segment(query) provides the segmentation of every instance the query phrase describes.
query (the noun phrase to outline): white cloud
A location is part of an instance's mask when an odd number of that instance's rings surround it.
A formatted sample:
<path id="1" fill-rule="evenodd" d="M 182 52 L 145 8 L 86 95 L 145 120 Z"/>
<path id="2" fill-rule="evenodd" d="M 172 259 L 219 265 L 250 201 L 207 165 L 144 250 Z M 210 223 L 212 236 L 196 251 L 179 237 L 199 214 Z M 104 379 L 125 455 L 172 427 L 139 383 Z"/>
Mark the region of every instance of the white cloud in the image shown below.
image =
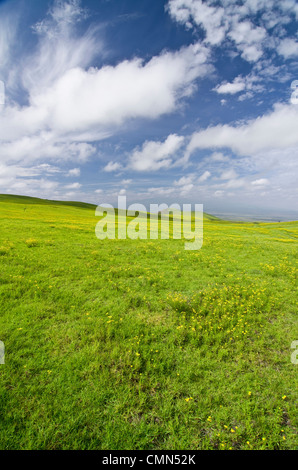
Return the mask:
<path id="1" fill-rule="evenodd" d="M 52 178 L 62 172 L 59 168 L 48 164 L 41 164 L 29 167 L 26 167 L 19 165 L 0 163 L 0 192 L 16 194 L 25 194 L 33 196 L 40 196 L 41 191 L 44 197 L 52 197 L 59 185 L 58 181 L 52 181 Z"/>
<path id="2" fill-rule="evenodd" d="M 59 65 L 53 76 L 45 73 L 46 86 L 42 81 L 36 79 L 37 73 L 32 63 L 28 67 L 34 78 L 31 82 L 27 80 L 30 98 L 30 106 L 20 108 L 13 106 L 7 108 L 4 115 L 0 117 L 0 139 L 6 139 L 34 135 L 50 129 L 53 135 L 63 140 L 63 134 L 74 135 L 77 141 L 79 133 L 89 135 L 89 139 L 103 138 L 128 119 L 137 118 L 147 118 L 152 119 L 175 110 L 181 98 L 188 96 L 193 92 L 195 79 L 203 77 L 210 69 L 207 63 L 209 51 L 206 47 L 195 44 L 181 49 L 175 52 L 164 52 L 146 63 L 141 59 L 126 60 L 115 66 L 106 66 L 99 69 L 91 68 L 85 71 L 81 64 L 74 67 L 61 59 L 65 72 Z M 49 58 L 46 65 L 52 70 L 56 67 Z"/>
<path id="3" fill-rule="evenodd" d="M 176 154 L 181 147 L 184 141 L 184 137 L 171 133 L 164 142 L 146 141 L 140 150 L 135 148 L 130 157 L 128 167 L 137 171 L 155 171 L 161 168 L 167 168 L 171 166 Z"/>
<path id="4" fill-rule="evenodd" d="M 263 93 L 272 81 L 285 82 L 290 80 L 291 76 L 284 65 L 275 66 L 269 59 L 263 59 L 254 64 L 250 73 L 244 77 L 239 75 L 231 82 L 224 81 L 216 86 L 213 90 L 219 94 L 230 94 L 232 95 L 243 92 L 238 98 L 239 102 L 252 97 L 257 93 Z M 226 102 L 225 99 L 223 105 Z"/>
<path id="5" fill-rule="evenodd" d="M 212 162 L 225 162 L 229 161 L 229 157 L 220 152 L 215 152 L 209 157 L 207 157 L 207 161 L 208 160 Z"/>
<path id="6" fill-rule="evenodd" d="M 132 183 L 132 179 L 125 179 L 121 181 L 121 185 L 126 186 L 131 184 Z"/>
<path id="7" fill-rule="evenodd" d="M 220 0 L 216 3 L 212 0 L 169 0 L 166 8 L 173 20 L 184 25 L 187 29 L 194 28 L 205 32 L 204 42 L 212 46 L 219 46 L 228 47 L 233 45 L 244 60 L 255 63 L 262 57 L 266 49 L 276 49 L 276 45 L 280 44 L 277 48 L 279 53 L 287 57 L 294 57 L 298 55 L 295 41 L 285 40 L 280 43 L 280 36 L 283 26 L 293 20 L 293 16 L 298 14 L 298 7 L 295 0 L 284 0 L 280 1 L 272 0 L 244 0 L 240 3 L 233 0 Z"/>
<path id="8" fill-rule="evenodd" d="M 64 195 L 65 198 L 68 199 L 72 198 L 77 196 L 77 193 L 74 191 L 68 191 L 70 192 L 66 192 Z"/>
<path id="9" fill-rule="evenodd" d="M 148 193 L 160 196 L 167 196 L 173 193 L 175 190 L 174 188 L 158 187 L 153 187 L 148 189 Z"/>
<path id="10" fill-rule="evenodd" d="M 232 40 L 244 59 L 250 62 L 256 61 L 263 55 L 263 41 L 266 36 L 266 30 L 262 27 L 253 25 L 247 18 L 248 14 L 256 14 L 258 10 L 262 10 L 265 6 L 263 2 L 257 6 L 252 4 L 249 0 L 245 1 L 243 7 L 238 4 L 235 10 L 235 2 L 231 1 L 221 1 L 218 5 L 214 6 L 212 0 L 169 0 L 167 8 L 172 18 L 188 27 L 202 27 L 206 35 L 205 42 L 211 45 L 217 45 L 221 44 L 228 38 Z"/>
<path id="11" fill-rule="evenodd" d="M 250 62 L 255 62 L 261 57 L 263 53 L 263 49 L 262 42 L 266 36 L 266 30 L 261 27 L 254 27 L 250 21 L 243 21 L 241 22 L 237 22 L 233 25 L 231 30 L 228 35 L 235 43 L 237 48 L 241 52 L 241 56 L 246 60 Z"/>
<path id="12" fill-rule="evenodd" d="M 175 52 L 165 52 L 144 64 L 143 60 L 137 58 L 130 61 L 126 60 L 115 66 L 106 66 L 99 69 L 93 68 L 86 70 L 80 67 L 72 68 L 67 71 L 48 88 L 45 92 L 34 97 L 32 104 L 39 110 L 43 110 L 43 114 L 47 123 L 58 132 L 69 132 L 73 130 L 80 132 L 97 129 L 99 125 L 104 131 L 108 128 L 121 125 L 128 119 L 140 117 L 152 119 L 173 111 L 182 97 L 187 96 L 193 91 L 193 84 L 197 78 L 206 74 L 209 68 L 206 64 L 208 56 L 208 50 L 202 46 L 192 45 Z"/>
<path id="13" fill-rule="evenodd" d="M 211 126 L 193 134 L 186 151 L 186 158 L 197 150 L 203 149 L 218 150 L 226 148 L 233 152 L 233 157 L 226 157 L 217 151 L 209 157 L 205 157 L 201 162 L 200 169 L 205 168 L 207 172 L 214 161 L 217 167 L 212 166 L 212 173 L 218 174 L 207 187 L 216 191 L 210 197 L 220 198 L 226 195 L 225 191 L 235 190 L 235 201 L 245 203 L 245 199 L 258 205 L 257 196 L 268 187 L 263 203 L 269 206 L 274 203 L 276 207 L 295 210 L 297 202 L 298 142 L 298 105 L 280 104 L 275 105 L 272 111 L 245 123 L 225 125 Z"/>
<path id="14" fill-rule="evenodd" d="M 1 78 L 7 80 L 9 79 L 9 70 L 12 65 L 12 54 L 13 50 L 16 46 L 17 40 L 17 34 L 19 23 L 19 14 L 16 9 L 11 7 L 10 4 L 4 4 L 0 6 L 0 58 Z"/>
<path id="15" fill-rule="evenodd" d="M 277 104 L 272 112 L 259 117 L 250 121 L 246 124 L 236 126 L 226 125 L 220 125 L 203 130 L 193 134 L 187 149 L 188 156 L 198 148 L 229 148 L 239 155 L 252 155 L 258 152 L 273 149 L 285 149 L 289 147 L 298 146 L 298 106 L 283 104 Z"/>
<path id="16" fill-rule="evenodd" d="M 250 183 L 254 186 L 264 186 L 269 184 L 269 183 L 268 179 L 264 178 L 260 178 L 262 179 L 255 180 Z"/>
<path id="17" fill-rule="evenodd" d="M 189 174 L 191 175 L 181 177 L 178 181 L 174 181 L 174 186 L 175 186 L 179 187 L 180 195 L 183 196 L 188 194 L 194 187 L 193 180 L 195 179 L 195 175 L 193 174 Z"/>
<path id="18" fill-rule="evenodd" d="M 224 184 L 224 187 L 227 189 L 231 189 L 242 188 L 244 185 L 245 187 L 245 180 L 242 178 L 233 178 L 228 181 L 228 182 Z"/>
<path id="19" fill-rule="evenodd" d="M 246 86 L 245 81 L 241 78 L 243 77 L 236 77 L 232 83 L 225 82 L 220 85 L 219 85 L 213 90 L 215 91 L 219 94 L 235 94 L 240 92 L 244 90 Z"/>
<path id="20" fill-rule="evenodd" d="M 218 0 L 169 0 L 168 10 L 172 18 L 193 31 L 196 43 L 175 51 L 165 50 L 151 58 L 134 57 L 112 65 L 103 65 L 107 48 L 103 43 L 102 28 L 90 26 L 83 34 L 86 12 L 77 0 L 61 1 L 57 0 L 46 17 L 34 26 L 36 47 L 22 48 L 23 31 L 17 27 L 20 15 L 0 5 L 0 58 L 1 76 L 7 88 L 6 108 L 0 116 L 0 185 L 12 192 L 21 192 L 33 195 L 60 195 L 66 187 L 54 181 L 55 175 L 79 179 L 80 170 L 79 166 L 98 155 L 94 141 L 105 139 L 127 128 L 130 133 L 132 120 L 158 119 L 182 108 L 182 104 L 197 90 L 198 79 L 208 76 L 212 70 L 211 60 L 217 60 L 220 46 L 222 55 L 227 53 L 237 66 L 239 56 L 253 64 L 251 73 L 230 78 L 214 87 L 222 104 L 227 103 L 228 95 L 236 95 L 242 101 L 258 92 L 266 91 L 270 92 L 269 84 L 273 77 L 276 83 L 291 82 L 293 68 L 280 64 L 283 59 L 297 58 L 297 39 L 286 38 L 286 26 L 298 13 L 297 1 L 291 0 Z M 119 172 L 123 170 L 150 171 L 164 170 L 190 165 L 187 157 L 197 149 L 210 149 L 211 156 L 200 155 L 200 162 L 194 162 L 200 174 L 185 174 L 168 188 L 167 181 L 159 182 L 160 187 L 147 190 L 150 196 L 177 194 L 184 195 L 201 191 L 207 194 L 227 195 L 230 188 L 256 194 L 270 187 L 286 194 L 294 187 L 297 170 L 298 142 L 297 131 L 298 107 L 278 104 L 272 111 L 254 120 L 202 128 L 191 136 L 185 157 L 182 151 L 189 139 L 172 133 L 162 141 L 146 141 L 143 145 L 132 150 L 126 163 L 111 160 L 103 170 L 107 172 Z M 78 182 L 67 185 L 68 196 L 83 195 L 78 189 L 82 186 Z M 127 179 L 120 183 L 122 194 L 132 182 Z M 220 151 L 227 148 L 236 154 L 229 157 Z M 198 119 L 203 118 L 204 108 L 198 109 Z M 118 145 L 125 155 L 125 143 Z M 94 194 L 101 194 L 102 189 L 96 189 Z M 23 101 L 17 103 L 19 95 Z M 280 56 L 277 60 L 275 50 Z"/>
<path id="21" fill-rule="evenodd" d="M 289 58 L 293 58 L 298 57 L 298 41 L 288 38 L 284 38 L 280 43 L 277 48 L 277 52 L 281 55 L 287 59 Z"/>
<path id="22" fill-rule="evenodd" d="M 68 159 L 84 162 L 96 153 L 96 147 L 89 142 L 104 139 L 116 133 L 119 127 L 136 118 L 154 119 L 174 111 L 179 107 L 183 99 L 190 96 L 194 92 L 197 79 L 205 76 L 210 71 L 209 58 L 209 49 L 203 45 L 193 44 L 173 52 L 165 51 L 147 61 L 136 57 L 130 60 L 124 60 L 115 66 L 89 67 L 95 58 L 103 54 L 103 47 L 98 28 L 90 27 L 85 34 L 78 35 L 77 23 L 85 18 L 86 14 L 79 1 L 71 0 L 64 2 L 56 1 L 46 18 L 34 26 L 38 39 L 38 46 L 28 55 L 23 55 L 21 60 L 15 61 L 13 73 L 19 87 L 23 87 L 27 94 L 28 104 L 20 106 L 9 98 L 4 112 L 0 114 L 0 158 L 7 162 L 19 162 L 26 164 L 35 161 L 48 161 L 52 159 Z M 12 40 L 8 38 L 8 29 L 0 29 L 0 56 L 7 54 Z M 8 19 L 6 15 L 0 25 Z M 106 172 L 111 168 L 107 165 Z"/>
<path id="23" fill-rule="evenodd" d="M 77 177 L 80 176 L 81 172 L 80 168 L 72 168 L 74 169 L 70 169 L 67 174 L 67 176 L 73 177 Z"/>
<path id="24" fill-rule="evenodd" d="M 208 5 L 208 2 L 204 2 L 200 0 L 192 1 L 194 0 L 170 0 L 167 6 L 169 12 L 172 17 L 173 18 L 180 23 L 185 24 L 189 29 L 194 24 L 201 26 L 205 30 L 206 36 L 206 42 L 213 45 L 220 44 L 223 40 L 225 35 L 226 29 L 224 14 L 225 12 L 223 8 Z"/>
<path id="25" fill-rule="evenodd" d="M 122 165 L 121 164 L 117 162 L 113 162 L 111 161 L 104 167 L 104 171 L 106 172 L 110 172 L 117 171 L 122 169 Z"/>
<path id="26" fill-rule="evenodd" d="M 24 87 L 28 92 L 32 101 L 35 95 L 39 95 L 42 91 L 52 86 L 53 82 L 58 79 L 69 70 L 76 67 L 86 67 L 91 64 L 92 59 L 103 53 L 103 45 L 98 33 L 98 28 L 89 28 L 82 36 L 77 36 L 76 29 L 77 24 L 86 18 L 86 10 L 81 8 L 79 0 L 74 0 L 64 1 L 56 0 L 48 12 L 47 17 L 32 27 L 39 39 L 38 47 L 27 57 L 22 72 L 22 83 Z"/>
<path id="27" fill-rule="evenodd" d="M 220 178 L 221 179 L 226 180 L 230 179 L 234 179 L 238 176 L 235 171 L 234 169 L 228 169 L 221 173 Z"/>
<path id="28" fill-rule="evenodd" d="M 42 191 L 43 197 L 52 196 L 55 190 L 58 188 L 59 184 L 58 182 L 48 180 L 44 178 L 38 179 L 17 179 L 13 177 L 2 182 L 0 178 L 0 189 L 1 187 L 5 188 L 5 192 L 9 194 L 21 194 L 40 197 Z"/>
<path id="29" fill-rule="evenodd" d="M 22 162 L 27 163 L 39 160 L 61 160 L 62 157 L 65 161 L 69 160 L 81 162 L 85 162 L 94 154 L 96 150 L 95 146 L 85 142 L 58 142 L 53 134 L 42 133 L 39 135 L 25 136 L 19 139 L 7 141 L 2 140 L 0 148 L 0 157 L 3 162 Z M 0 143 L 1 141 L 1 134 L 0 136 Z"/>
<path id="30" fill-rule="evenodd" d="M 65 186 L 66 189 L 79 189 L 82 185 L 80 183 L 76 182 L 74 183 L 72 183 Z"/>
<path id="31" fill-rule="evenodd" d="M 180 192 L 181 196 L 187 195 L 194 187 L 195 186 L 191 183 L 185 185 L 180 188 Z"/>
<path id="32" fill-rule="evenodd" d="M 174 185 L 179 186 L 183 186 L 188 185 L 192 183 L 195 177 L 196 176 L 192 174 L 190 175 L 181 177 L 179 180 L 174 182 Z"/>
<path id="33" fill-rule="evenodd" d="M 206 171 L 199 177 L 198 181 L 201 183 L 201 182 L 205 182 L 209 177 L 210 179 L 211 174 L 210 171 Z"/>

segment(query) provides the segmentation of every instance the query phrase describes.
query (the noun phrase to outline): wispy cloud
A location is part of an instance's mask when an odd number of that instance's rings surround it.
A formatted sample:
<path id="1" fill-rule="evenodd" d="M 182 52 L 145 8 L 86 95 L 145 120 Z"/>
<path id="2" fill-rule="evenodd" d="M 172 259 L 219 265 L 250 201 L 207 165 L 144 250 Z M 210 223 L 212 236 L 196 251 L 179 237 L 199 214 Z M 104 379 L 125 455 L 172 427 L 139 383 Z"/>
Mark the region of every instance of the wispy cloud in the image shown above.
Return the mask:
<path id="1" fill-rule="evenodd" d="M 5 82 L 5 108 L 0 110 L 0 189 L 12 192 L 59 197 L 91 198 L 103 192 L 110 197 L 119 193 L 152 198 L 178 196 L 182 198 L 203 197 L 209 200 L 230 197 L 278 197 L 291 198 L 296 186 L 298 139 L 297 135 L 298 107 L 290 103 L 291 81 L 296 79 L 297 38 L 295 27 L 298 16 L 298 6 L 296 0 L 218 0 L 168 0 L 162 21 L 172 20 L 173 31 L 179 26 L 186 29 L 185 34 L 162 35 L 152 44 L 145 38 L 138 44 L 128 44 L 128 16 L 117 19 L 108 1 L 102 11 L 100 2 L 72 0 L 56 0 L 36 10 L 45 12 L 37 22 L 31 3 L 25 16 L 24 3 L 17 0 L 10 0 L 0 5 L 0 79 Z M 134 16 L 134 23 L 146 21 L 144 5 L 141 1 Z M 93 12 L 100 13 L 110 11 L 109 21 Z M 85 181 L 89 174 L 91 182 Z"/>
<path id="2" fill-rule="evenodd" d="M 89 26 L 85 33 L 78 35 L 76 27 L 77 23 L 85 19 L 86 13 L 77 0 L 63 2 L 56 1 L 45 19 L 35 24 L 34 31 L 38 37 L 37 47 L 32 53 L 23 57 L 18 66 L 23 87 L 28 95 L 28 104 L 21 107 L 12 102 L 8 104 L 4 112 L 0 117 L 0 136 L 1 144 L 0 157 L 7 160 L 23 162 L 44 159 L 67 158 L 71 156 L 73 160 L 84 161 L 96 152 L 94 146 L 88 143 L 104 139 L 116 132 L 118 128 L 132 119 L 141 118 L 154 119 L 174 111 L 184 97 L 189 97 L 194 91 L 197 78 L 205 76 L 210 69 L 208 64 L 209 52 L 205 46 L 197 44 L 191 45 L 174 52 L 165 51 L 146 62 L 139 57 L 123 61 L 114 66 L 89 67 L 95 56 L 99 57 L 103 46 L 98 33 L 99 28 Z M 2 32 L 1 50 L 5 53 L 10 44 L 8 36 Z"/>

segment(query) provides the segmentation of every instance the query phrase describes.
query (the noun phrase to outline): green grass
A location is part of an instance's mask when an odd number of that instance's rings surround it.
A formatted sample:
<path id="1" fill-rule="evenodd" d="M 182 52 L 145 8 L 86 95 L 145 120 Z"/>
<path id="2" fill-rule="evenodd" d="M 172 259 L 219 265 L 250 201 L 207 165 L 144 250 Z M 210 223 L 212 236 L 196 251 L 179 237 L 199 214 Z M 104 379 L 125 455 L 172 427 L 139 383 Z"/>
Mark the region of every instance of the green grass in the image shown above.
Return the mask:
<path id="1" fill-rule="evenodd" d="M 5 344 L 5 364 L 0 366 L 0 449 L 11 449 L 297 449 L 297 365 L 291 363 L 291 342 L 298 340 L 296 272 L 298 222 L 259 224 L 224 222 L 210 216 L 204 217 L 204 244 L 200 251 L 185 251 L 183 240 L 98 240 L 95 236 L 95 206 L 81 203 L 65 203 L 2 195 L 0 199 L 1 228 L 0 235 L 0 338 Z"/>

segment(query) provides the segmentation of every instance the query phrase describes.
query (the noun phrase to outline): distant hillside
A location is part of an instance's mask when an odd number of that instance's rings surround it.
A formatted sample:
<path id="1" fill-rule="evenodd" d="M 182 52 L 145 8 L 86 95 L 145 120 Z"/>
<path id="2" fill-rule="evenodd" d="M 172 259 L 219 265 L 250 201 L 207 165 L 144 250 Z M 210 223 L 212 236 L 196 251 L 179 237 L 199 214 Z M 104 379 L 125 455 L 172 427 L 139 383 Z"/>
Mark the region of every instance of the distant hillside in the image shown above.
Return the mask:
<path id="1" fill-rule="evenodd" d="M 96 210 L 97 205 L 89 203 L 73 201 L 63 201 L 51 200 L 33 197 L 16 195 L 4 194 L 0 194 L 0 202 L 25 204 L 48 205 L 70 206 L 77 207 L 83 209 Z M 205 213 L 204 214 L 204 219 L 210 221 L 216 221 L 220 223 L 221 219 L 215 216 Z"/>
<path id="2" fill-rule="evenodd" d="M 60 201 L 44 199 L 34 197 L 14 195 L 0 194 L 0 202 L 14 203 L 27 204 L 50 205 L 62 205 L 78 207 L 84 209 L 94 209 L 97 207 L 96 205 L 82 202 L 70 201 Z"/>

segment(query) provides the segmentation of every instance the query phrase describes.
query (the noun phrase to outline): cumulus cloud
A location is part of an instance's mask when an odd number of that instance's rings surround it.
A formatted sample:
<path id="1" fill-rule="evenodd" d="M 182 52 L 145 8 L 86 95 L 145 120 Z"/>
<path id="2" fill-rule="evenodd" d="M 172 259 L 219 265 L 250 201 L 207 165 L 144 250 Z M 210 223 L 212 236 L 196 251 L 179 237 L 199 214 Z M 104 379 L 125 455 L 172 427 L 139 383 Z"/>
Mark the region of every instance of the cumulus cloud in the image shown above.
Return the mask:
<path id="1" fill-rule="evenodd" d="M 277 48 L 277 52 L 281 55 L 287 59 L 289 58 L 293 58 L 298 57 L 298 41 L 295 40 L 290 38 L 284 38 L 279 44 Z"/>
<path id="2" fill-rule="evenodd" d="M 34 31 L 38 38 L 38 46 L 15 65 L 15 76 L 20 77 L 19 85 L 27 94 L 27 104 L 20 106 L 10 99 L 11 90 L 8 89 L 8 100 L 5 110 L 0 116 L 0 156 L 4 161 L 30 163 L 35 160 L 70 159 L 85 162 L 96 153 L 96 149 L 92 142 L 102 140 L 114 134 L 120 127 L 136 118 L 155 119 L 174 111 L 179 107 L 182 100 L 194 92 L 197 79 L 205 76 L 210 71 L 209 58 L 209 50 L 205 45 L 193 44 L 174 52 L 164 51 L 147 61 L 136 57 L 130 60 L 124 60 L 116 65 L 105 65 L 98 68 L 90 66 L 93 60 L 102 55 L 102 44 L 99 33 L 99 28 L 89 27 L 86 32 L 79 35 L 76 27 L 78 22 L 83 21 L 86 15 L 85 11 L 77 0 L 69 0 L 65 2 L 56 1 L 45 19 L 34 25 Z M 0 34 L 0 51 L 1 57 L 7 54 L 12 40 L 6 27 Z M 111 170 L 108 164 L 106 171 Z"/>
<path id="3" fill-rule="evenodd" d="M 73 168 L 68 171 L 67 176 L 72 177 L 76 177 L 80 176 L 81 172 L 80 168 Z"/>
<path id="4" fill-rule="evenodd" d="M 235 171 L 234 169 L 230 169 L 225 171 L 220 175 L 220 179 L 226 180 L 230 179 L 234 179 L 238 176 Z"/>
<path id="5" fill-rule="evenodd" d="M 195 176 L 194 174 L 189 174 L 191 175 L 181 177 L 178 181 L 174 181 L 174 186 L 175 186 L 179 187 L 180 195 L 183 196 L 188 194 L 194 187 L 193 180 L 194 182 Z"/>
<path id="6" fill-rule="evenodd" d="M 298 119 L 298 107 L 294 105 L 282 104 L 276 104 L 273 111 L 241 125 L 220 125 L 203 130 L 193 134 L 187 149 L 188 156 L 197 149 L 209 148 L 214 149 L 227 147 L 239 155 L 251 155 L 261 151 L 276 149 L 283 149 L 298 146 L 298 135 L 297 131 Z"/>
<path id="7" fill-rule="evenodd" d="M 107 172 L 111 172 L 118 171 L 122 169 L 122 165 L 118 162 L 114 162 L 110 161 L 104 168 L 104 171 Z"/>
<path id="8" fill-rule="evenodd" d="M 141 149 L 135 149 L 129 157 L 129 168 L 138 171 L 155 171 L 163 168 L 167 168 L 171 166 L 176 155 L 184 141 L 184 137 L 174 134 L 170 134 L 164 142 L 146 141 L 143 145 Z"/>
<path id="9" fill-rule="evenodd" d="M 244 81 L 242 77 L 236 77 L 232 83 L 225 82 L 215 88 L 215 91 L 219 94 L 235 94 L 240 92 L 244 90 L 246 86 Z"/>
<path id="10" fill-rule="evenodd" d="M 53 194 L 60 184 L 58 182 L 49 180 L 45 178 L 38 178 L 18 179 L 13 176 L 11 178 L 3 180 L 0 177 L 0 190 L 1 188 L 5 189 L 5 192 L 9 194 L 26 194 L 32 196 L 40 197 L 41 191 L 45 198 L 49 195 L 53 196 Z"/>
<path id="11" fill-rule="evenodd" d="M 196 92 L 197 117 L 202 126 L 189 137 L 175 134 L 179 128 L 169 129 L 167 138 L 156 140 L 152 137 L 127 153 L 129 138 L 118 146 L 128 161 L 122 162 L 118 156 L 105 159 L 103 171 L 107 173 L 131 171 L 144 172 L 175 169 L 182 166 L 196 168 L 197 172 L 178 177 L 169 188 L 167 181 L 160 182 L 158 187 L 147 190 L 150 197 L 195 194 L 199 191 L 219 196 L 236 193 L 241 190 L 256 194 L 274 189 L 285 194 L 290 182 L 294 186 L 294 175 L 297 170 L 298 140 L 297 133 L 298 107 L 279 103 L 270 111 L 250 121 L 207 126 L 208 113 L 204 114 L 204 100 L 199 101 L 199 79 L 206 77 L 214 78 L 212 63 L 225 56 L 244 66 L 235 76 L 222 77 L 214 90 L 226 105 L 231 96 L 242 101 L 258 92 L 270 92 L 269 84 L 273 77 L 278 84 L 293 80 L 290 59 L 297 58 L 297 37 L 285 37 L 293 29 L 287 25 L 298 18 L 298 9 L 296 0 L 242 0 L 168 0 L 167 9 L 172 19 L 191 30 L 193 43 L 176 50 L 164 50 L 154 56 L 122 58 L 116 63 L 108 65 L 101 25 L 85 27 L 84 22 L 88 14 L 78 0 L 55 0 L 45 17 L 33 26 L 32 47 L 22 47 L 22 40 L 16 41 L 17 35 L 23 37 L 23 31 L 17 26 L 21 16 L 7 6 L 15 0 L 0 5 L 0 57 L 1 77 L 6 87 L 6 104 L 0 115 L 0 186 L 11 192 L 25 192 L 32 195 L 45 194 L 60 195 L 65 189 L 69 190 L 64 196 L 82 195 L 79 180 L 80 166 L 92 159 L 101 158 L 105 146 L 99 142 L 127 129 L 130 131 L 137 120 L 157 120 L 178 110 L 185 112 L 184 103 Z M 131 184 L 130 174 L 119 184 L 121 193 Z M 250 63 L 251 72 L 244 76 L 248 67 L 238 57 Z M 188 158 L 197 151 L 198 161 L 194 163 Z M 93 196 L 103 191 L 92 186 Z M 61 183 L 54 181 L 55 176 L 67 179 Z"/>
<path id="12" fill-rule="evenodd" d="M 203 171 L 212 171 L 213 179 L 207 184 L 214 192 L 212 197 L 223 197 L 227 191 L 233 190 L 237 198 L 254 200 L 257 205 L 257 196 L 266 189 L 267 193 L 262 195 L 272 204 L 273 199 L 279 207 L 285 203 L 288 210 L 295 208 L 297 193 L 296 189 L 297 184 L 298 158 L 298 105 L 280 104 L 275 105 L 272 111 L 252 120 L 235 124 L 212 126 L 195 133 L 191 136 L 186 152 L 186 157 L 199 152 L 203 149 L 218 150 L 202 160 L 200 166 Z M 225 154 L 221 153 L 220 149 L 225 149 Z M 230 153 L 229 157 L 226 153 Z"/>
<path id="13" fill-rule="evenodd" d="M 224 195 L 225 194 L 223 190 L 216 190 L 214 193 L 214 197 L 218 198 L 222 198 Z"/>
<path id="14" fill-rule="evenodd" d="M 69 184 L 64 187 L 67 189 L 78 189 L 82 186 L 79 182 L 75 182 L 70 184 Z"/>
<path id="15" fill-rule="evenodd" d="M 176 107 L 180 98 L 190 94 L 193 90 L 194 80 L 206 74 L 209 69 L 207 65 L 208 50 L 202 46 L 192 45 L 175 52 L 165 52 L 146 63 L 141 59 L 135 58 L 130 61 L 126 60 L 115 66 L 106 66 L 99 69 L 93 68 L 85 70 L 81 67 L 72 68 L 66 72 L 48 89 L 43 93 L 34 97 L 33 104 L 38 111 L 44 115 L 47 123 L 58 132 L 68 132 L 72 131 L 81 132 L 96 128 L 106 129 L 123 124 L 127 120 L 133 118 L 147 118 L 152 119 L 173 111 Z"/>
<path id="16" fill-rule="evenodd" d="M 125 179 L 121 181 L 121 185 L 126 186 L 130 185 L 132 183 L 132 179 Z"/>
<path id="17" fill-rule="evenodd" d="M 254 62 L 258 60 L 263 54 L 263 47 L 262 42 L 266 36 L 266 30 L 261 27 L 256 27 L 249 21 L 244 21 L 240 22 L 236 22 L 233 26 L 231 30 L 228 35 L 234 42 L 237 48 L 241 53 L 242 57 L 249 62 Z"/>
<path id="18" fill-rule="evenodd" d="M 208 171 L 206 171 L 200 176 L 198 180 L 200 183 L 205 182 L 209 177 L 210 179 L 211 174 L 210 171 L 206 170 Z"/>
<path id="19" fill-rule="evenodd" d="M 175 189 L 171 187 L 153 187 L 148 189 L 148 193 L 152 195 L 164 196 L 168 196 L 174 193 L 175 191 Z"/>
<path id="20" fill-rule="evenodd" d="M 258 61 L 263 55 L 266 49 L 274 49 L 279 42 L 280 28 L 292 20 L 294 15 L 297 19 L 297 5 L 294 0 L 286 0 L 278 2 L 274 0 L 244 0 L 240 4 L 234 0 L 221 0 L 215 4 L 214 0 L 169 0 L 166 8 L 173 19 L 188 29 L 192 28 L 203 30 L 205 34 L 204 43 L 213 46 L 228 46 L 231 42 L 235 48 L 244 60 L 253 63 Z M 280 54 L 287 54 L 289 50 L 296 56 L 296 46 L 292 43 L 280 43 Z"/>
<path id="21" fill-rule="evenodd" d="M 62 157 L 64 161 L 70 160 L 82 162 L 86 162 L 90 156 L 94 154 L 96 150 L 95 146 L 82 142 L 57 142 L 54 136 L 41 133 L 40 135 L 34 136 L 25 136 L 19 139 L 3 142 L 0 148 L 0 157 L 3 162 L 16 162 L 31 163 L 37 160 L 61 160 Z"/>
<path id="22" fill-rule="evenodd" d="M 173 18 L 180 23 L 185 24 L 187 28 L 191 28 L 195 24 L 202 27 L 205 31 L 206 35 L 206 42 L 215 45 L 221 43 L 224 38 L 226 31 L 226 27 L 224 15 L 225 13 L 224 8 L 220 7 L 215 7 L 211 5 L 211 2 L 204 2 L 200 0 L 195 1 L 191 0 L 170 0 L 167 6 L 168 11 Z"/>
<path id="23" fill-rule="evenodd" d="M 253 94 L 264 92 L 266 86 L 261 82 L 266 78 L 267 84 L 270 79 L 270 74 L 276 76 L 282 82 L 281 72 L 282 74 L 282 67 L 274 67 L 266 61 L 260 61 L 253 67 L 252 71 L 248 75 L 244 77 L 240 75 L 238 76 L 231 82 L 224 81 L 224 82 L 216 86 L 213 90 L 219 94 L 228 94 L 233 95 L 245 92 L 239 96 L 239 102 L 251 97 L 255 95 Z"/>

